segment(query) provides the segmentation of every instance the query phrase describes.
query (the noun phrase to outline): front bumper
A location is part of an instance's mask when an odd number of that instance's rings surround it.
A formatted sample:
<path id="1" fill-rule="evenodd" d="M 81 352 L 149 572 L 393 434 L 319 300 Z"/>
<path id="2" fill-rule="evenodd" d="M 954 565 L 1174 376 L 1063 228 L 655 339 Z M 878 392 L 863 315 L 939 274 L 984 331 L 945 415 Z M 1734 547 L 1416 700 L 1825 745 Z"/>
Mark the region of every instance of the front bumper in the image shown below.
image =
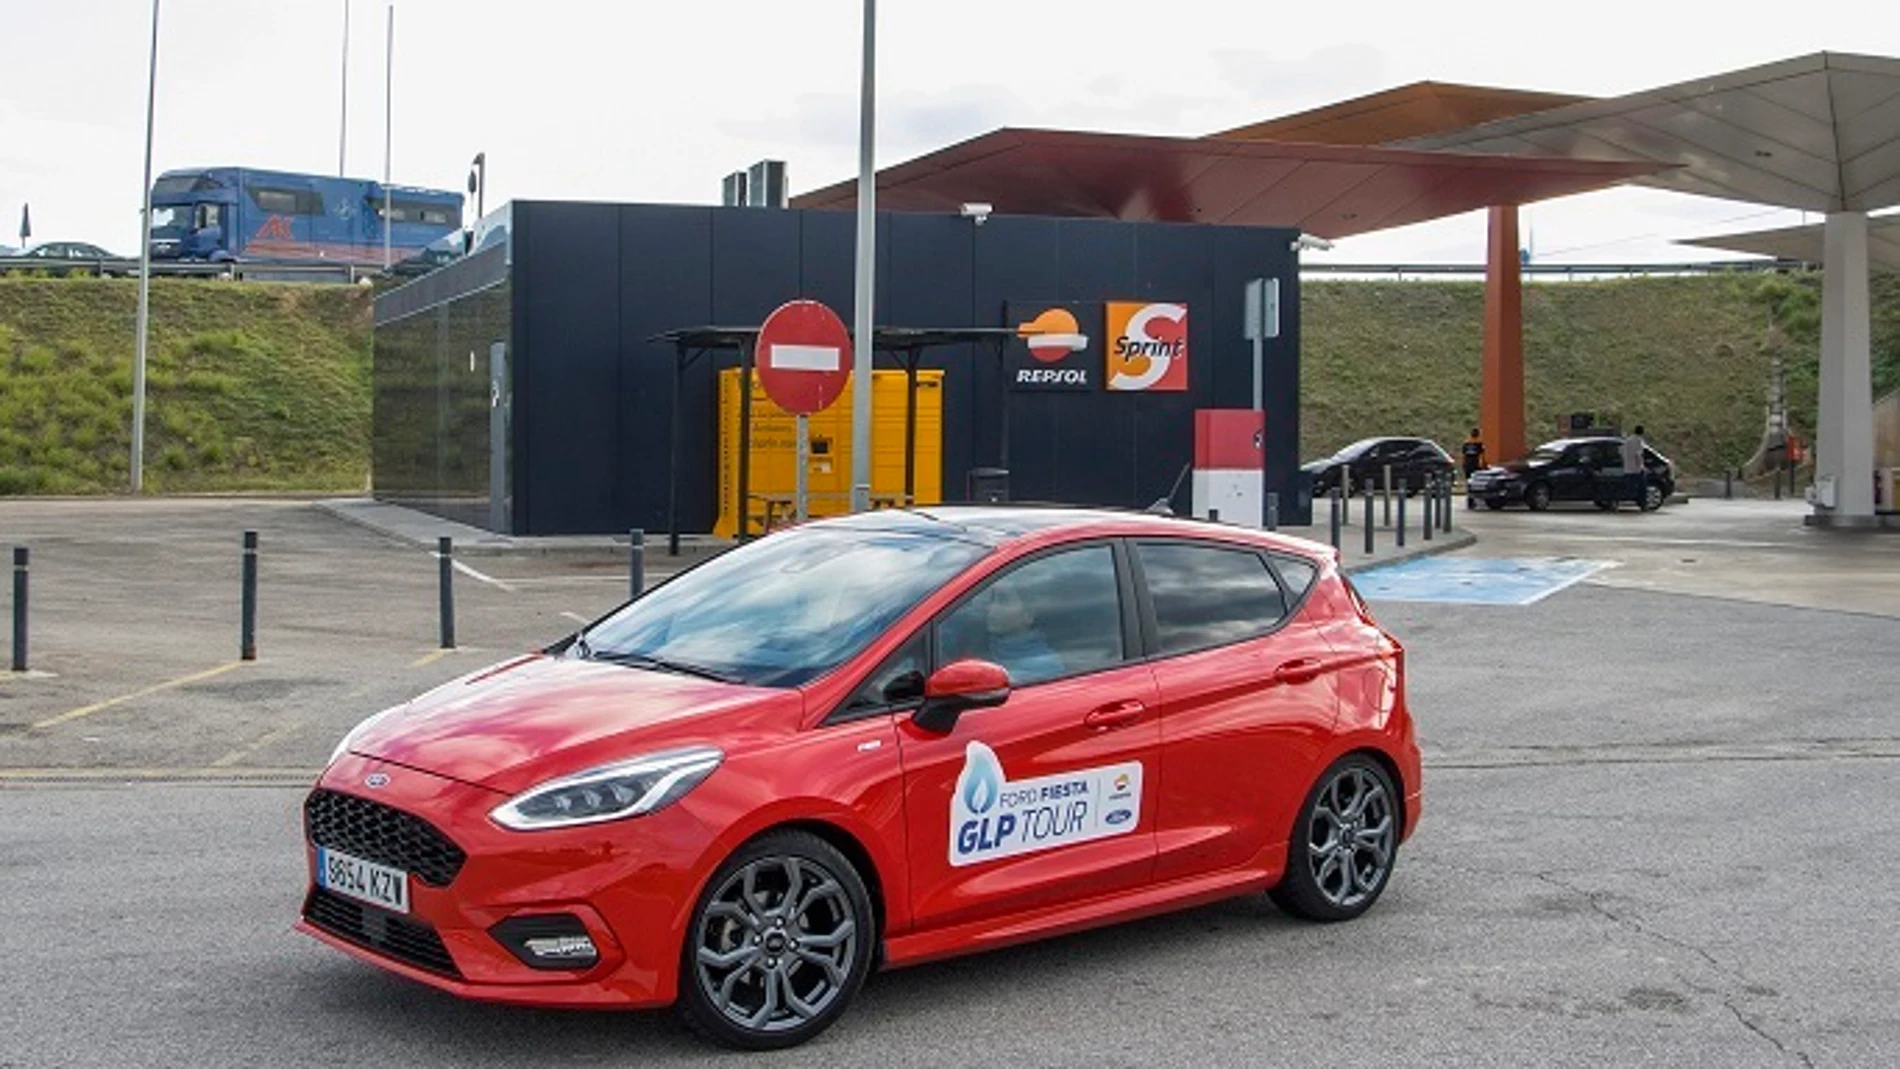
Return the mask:
<path id="1" fill-rule="evenodd" d="M 1523 499 L 1524 484 L 1517 480 L 1485 479 L 1481 476 L 1474 476 L 1467 482 L 1466 496 L 1479 501 L 1519 502 Z"/>
<path id="2" fill-rule="evenodd" d="M 676 994 L 682 916 L 696 889 L 687 865 L 673 865 L 654 855 L 667 838 L 663 820 L 641 829 L 640 850 L 631 849 L 627 824 L 618 822 L 559 831 L 513 832 L 495 825 L 486 815 L 506 798 L 493 791 L 349 753 L 326 770 L 317 787 L 371 801 L 424 819 L 459 848 L 466 858 L 443 887 L 411 873 L 408 915 L 393 913 L 316 887 L 316 845 L 305 843 L 309 876 L 296 929 L 379 967 L 460 996 L 480 1000 L 550 1007 L 650 1007 L 671 1004 Z M 530 967 L 494 934 L 495 926 L 511 918 L 565 915 L 576 919 L 596 948 L 597 961 L 578 968 Z M 388 778 L 379 788 L 367 788 L 366 780 L 377 773 Z M 348 843 L 325 844 L 348 853 Z"/>

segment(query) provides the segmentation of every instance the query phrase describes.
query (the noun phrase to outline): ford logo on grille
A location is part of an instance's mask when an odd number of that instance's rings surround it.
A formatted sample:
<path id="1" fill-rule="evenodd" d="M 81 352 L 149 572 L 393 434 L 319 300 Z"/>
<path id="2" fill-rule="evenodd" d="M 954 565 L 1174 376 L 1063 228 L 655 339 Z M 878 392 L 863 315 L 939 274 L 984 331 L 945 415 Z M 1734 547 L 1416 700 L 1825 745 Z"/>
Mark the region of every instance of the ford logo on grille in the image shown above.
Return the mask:
<path id="1" fill-rule="evenodd" d="M 390 782 L 388 774 L 378 772 L 369 775 L 364 782 L 366 787 L 374 789 L 386 786 Z"/>

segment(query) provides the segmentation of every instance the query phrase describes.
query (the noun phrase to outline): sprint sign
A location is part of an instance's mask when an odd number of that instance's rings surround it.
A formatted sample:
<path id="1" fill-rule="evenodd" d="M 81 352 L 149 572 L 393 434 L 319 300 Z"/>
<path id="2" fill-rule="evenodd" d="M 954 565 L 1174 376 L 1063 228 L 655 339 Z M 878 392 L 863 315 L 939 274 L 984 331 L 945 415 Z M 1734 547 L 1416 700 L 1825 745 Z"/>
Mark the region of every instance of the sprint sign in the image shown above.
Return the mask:
<path id="1" fill-rule="evenodd" d="M 1106 350 L 1106 388 L 1110 391 L 1185 391 L 1188 387 L 1188 329 L 1187 306 L 1179 303 L 1108 302 L 1106 306 L 1107 345 Z"/>
<path id="2" fill-rule="evenodd" d="M 1140 823 L 1142 764 L 1137 761 L 1015 781 L 1007 780 L 995 752 L 979 741 L 967 744 L 964 766 L 955 786 L 950 808 L 949 864 L 959 867 L 1133 832 Z"/>

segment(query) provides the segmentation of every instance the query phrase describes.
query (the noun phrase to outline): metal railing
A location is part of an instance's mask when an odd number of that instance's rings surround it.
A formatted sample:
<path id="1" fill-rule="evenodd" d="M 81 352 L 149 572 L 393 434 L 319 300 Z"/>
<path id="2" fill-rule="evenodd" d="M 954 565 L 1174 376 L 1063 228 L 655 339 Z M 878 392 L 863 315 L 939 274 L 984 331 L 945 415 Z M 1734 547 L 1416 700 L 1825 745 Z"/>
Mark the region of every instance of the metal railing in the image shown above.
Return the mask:
<path id="1" fill-rule="evenodd" d="M 380 268 L 349 264 L 236 262 L 156 261 L 151 264 L 152 277 L 193 277 L 261 281 L 355 282 L 384 276 Z M 72 276 L 137 278 L 140 267 L 138 259 L 55 259 L 36 257 L 0 256 L 0 278 L 11 275 L 68 277 Z"/>

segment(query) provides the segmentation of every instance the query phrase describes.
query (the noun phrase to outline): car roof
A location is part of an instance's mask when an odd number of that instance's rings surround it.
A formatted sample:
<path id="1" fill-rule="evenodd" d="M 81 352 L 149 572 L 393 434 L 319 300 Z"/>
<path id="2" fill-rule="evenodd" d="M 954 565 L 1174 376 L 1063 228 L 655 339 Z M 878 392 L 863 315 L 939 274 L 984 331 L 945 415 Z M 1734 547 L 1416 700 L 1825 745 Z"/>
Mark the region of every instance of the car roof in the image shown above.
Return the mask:
<path id="1" fill-rule="evenodd" d="M 1128 510 L 1060 505 L 1012 504 L 1008 505 L 942 505 L 872 511 L 814 521 L 808 527 L 869 531 L 889 531 L 969 541 L 995 548 L 1019 541 L 1058 542 L 1072 538 L 1096 536 L 1202 537 L 1294 552 L 1310 557 L 1326 557 L 1330 548 L 1291 536 L 1192 518 Z"/>

